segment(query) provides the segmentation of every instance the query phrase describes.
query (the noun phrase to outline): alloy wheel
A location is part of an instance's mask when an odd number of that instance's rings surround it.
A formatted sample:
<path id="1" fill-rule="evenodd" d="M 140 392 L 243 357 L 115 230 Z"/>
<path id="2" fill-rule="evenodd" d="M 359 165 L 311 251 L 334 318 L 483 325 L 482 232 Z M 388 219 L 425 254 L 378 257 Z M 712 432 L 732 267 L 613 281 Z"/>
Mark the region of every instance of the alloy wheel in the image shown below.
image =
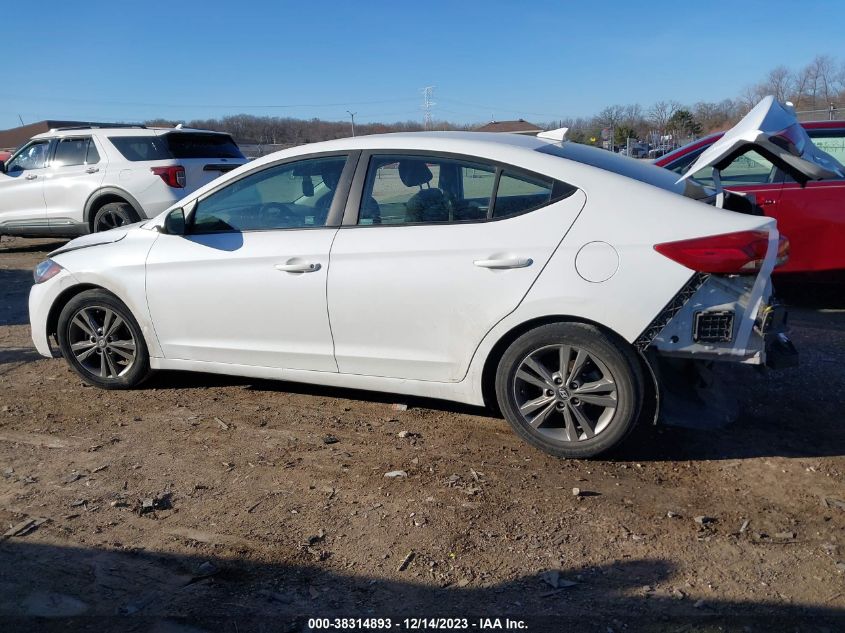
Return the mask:
<path id="1" fill-rule="evenodd" d="M 124 215 L 117 211 L 108 211 L 98 216 L 96 230 L 98 232 L 108 230 L 129 224 L 131 222 Z"/>
<path id="2" fill-rule="evenodd" d="M 512 386 L 517 409 L 524 423 L 549 439 L 557 441 L 576 442 L 591 439 L 607 428 L 611 421 L 618 405 L 616 381 L 605 363 L 593 353 L 585 349 L 570 345 L 561 344 L 542 347 L 534 351 L 523 359 L 513 377 Z"/>
<path id="3" fill-rule="evenodd" d="M 68 339 L 71 351 L 81 367 L 93 376 L 103 379 L 115 379 L 126 374 L 135 363 L 137 346 L 132 331 L 123 317 L 110 307 L 95 305 L 80 308 L 70 319 L 68 327 Z"/>

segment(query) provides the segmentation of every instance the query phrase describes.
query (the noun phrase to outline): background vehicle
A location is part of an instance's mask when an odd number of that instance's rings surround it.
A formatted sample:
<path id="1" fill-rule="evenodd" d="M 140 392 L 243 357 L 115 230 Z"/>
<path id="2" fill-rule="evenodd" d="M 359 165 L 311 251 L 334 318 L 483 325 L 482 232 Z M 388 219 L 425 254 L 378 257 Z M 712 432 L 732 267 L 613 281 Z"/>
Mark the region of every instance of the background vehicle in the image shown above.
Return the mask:
<path id="1" fill-rule="evenodd" d="M 33 338 L 40 353 L 50 356 L 53 336 L 70 365 L 90 383 L 109 389 L 136 386 L 154 369 L 195 370 L 387 391 L 499 406 L 519 436 L 552 454 L 569 457 L 591 456 L 614 447 L 655 404 L 661 359 L 729 360 L 761 365 L 771 361 L 788 342 L 779 330 L 781 311 L 769 302 L 769 273 L 782 254 L 773 220 L 721 210 L 697 199 L 708 192 L 662 169 L 591 147 L 564 142 L 553 132 L 536 137 L 478 133 L 423 133 L 368 136 L 303 146 L 261 158 L 206 186 L 148 223 L 75 239 L 38 267 L 30 301 Z"/>
<path id="2" fill-rule="evenodd" d="M 230 135 L 214 132 L 176 128 L 147 128 L 140 125 L 108 128 L 84 127 L 58 129 L 33 137 L 0 167 L 0 234 L 28 236 L 72 236 L 105 230 L 155 216 L 180 198 L 246 161 Z"/>
<path id="3" fill-rule="evenodd" d="M 777 219 L 779 231 L 788 236 L 792 246 L 789 262 L 778 269 L 777 274 L 796 273 L 813 273 L 813 280 L 823 280 L 827 273 L 839 273 L 828 277 L 839 280 L 845 269 L 845 179 L 835 178 L 799 183 L 789 174 L 750 146 L 746 151 L 739 154 L 721 170 L 722 185 L 730 190 L 755 195 L 757 204 L 767 216 Z M 802 122 L 801 125 L 815 145 L 841 162 L 845 161 L 845 121 Z M 657 160 L 654 164 L 684 175 L 702 153 L 723 137 L 724 132 L 708 136 L 668 154 Z M 709 168 L 696 172 L 692 177 L 702 185 L 713 186 L 713 179 Z"/>

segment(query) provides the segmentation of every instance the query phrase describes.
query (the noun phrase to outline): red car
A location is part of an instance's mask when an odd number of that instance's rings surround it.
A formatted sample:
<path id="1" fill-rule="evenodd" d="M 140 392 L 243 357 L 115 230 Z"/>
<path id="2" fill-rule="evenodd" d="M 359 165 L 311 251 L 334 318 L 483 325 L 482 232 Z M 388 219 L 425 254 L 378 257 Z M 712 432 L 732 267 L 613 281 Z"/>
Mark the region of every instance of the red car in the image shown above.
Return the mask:
<path id="1" fill-rule="evenodd" d="M 0 162 L 4 162 L 8 160 L 11 156 L 11 152 L 4 151 L 0 150 Z"/>
<path id="2" fill-rule="evenodd" d="M 721 185 L 728 190 L 754 194 L 758 204 L 766 215 L 777 219 L 779 231 L 790 239 L 791 253 L 788 262 L 777 269 L 775 273 L 813 273 L 813 280 L 841 280 L 845 271 L 845 179 L 837 177 L 827 179 L 796 181 L 787 169 L 750 148 L 744 152 L 738 150 L 728 164 L 720 166 Z M 800 124 L 815 145 L 841 163 L 845 163 L 845 121 L 819 121 Z M 656 160 L 655 164 L 684 175 L 703 153 L 726 133 L 715 133 L 674 151 Z M 703 185 L 713 187 L 715 183 L 710 169 L 700 169 L 690 177 Z"/>

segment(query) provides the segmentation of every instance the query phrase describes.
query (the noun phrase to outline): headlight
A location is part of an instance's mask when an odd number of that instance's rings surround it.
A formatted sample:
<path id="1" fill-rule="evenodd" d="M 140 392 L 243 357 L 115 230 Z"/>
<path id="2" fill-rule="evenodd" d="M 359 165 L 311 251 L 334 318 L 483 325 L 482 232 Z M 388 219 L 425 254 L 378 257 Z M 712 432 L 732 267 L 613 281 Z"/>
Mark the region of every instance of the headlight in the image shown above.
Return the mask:
<path id="1" fill-rule="evenodd" d="M 52 260 L 48 259 L 48 260 L 43 261 L 37 265 L 34 271 L 34 280 L 36 284 L 42 283 L 50 279 L 63 270 L 63 269 L 59 264 Z"/>

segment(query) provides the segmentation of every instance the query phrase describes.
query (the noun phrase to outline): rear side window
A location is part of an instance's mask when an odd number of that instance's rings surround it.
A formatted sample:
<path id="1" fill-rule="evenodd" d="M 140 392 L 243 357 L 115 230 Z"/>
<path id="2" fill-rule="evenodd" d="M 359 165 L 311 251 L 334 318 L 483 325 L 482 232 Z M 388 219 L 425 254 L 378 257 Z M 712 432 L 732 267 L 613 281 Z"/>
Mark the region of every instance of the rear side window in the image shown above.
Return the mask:
<path id="1" fill-rule="evenodd" d="M 117 136 L 115 137 L 108 137 L 110 141 L 123 156 L 126 159 L 130 161 L 142 161 L 163 160 L 172 158 L 169 150 L 163 138 L 154 136 L 144 136 L 140 137 L 126 136 Z"/>
<path id="2" fill-rule="evenodd" d="M 481 220 L 486 219 L 495 181 L 495 167 L 448 157 L 403 155 L 380 155 L 371 157 L 368 171 L 364 199 L 364 205 L 359 215 L 359 225 L 377 224 L 442 223 Z"/>
<path id="3" fill-rule="evenodd" d="M 55 153 L 51 165 L 56 167 L 80 165 L 85 164 L 90 142 L 90 138 L 60 138 L 57 144 Z"/>
<path id="4" fill-rule="evenodd" d="M 553 201 L 554 182 L 550 179 L 544 179 L 534 176 L 520 175 L 504 170 L 501 174 L 497 190 L 493 215 L 494 219 L 515 216 L 544 206 Z"/>
<path id="5" fill-rule="evenodd" d="M 845 131 L 841 130 L 824 131 L 821 130 L 817 131 L 808 131 L 815 145 L 832 156 L 841 163 L 845 165 Z"/>
<path id="6" fill-rule="evenodd" d="M 243 154 L 230 136 L 223 134 L 210 134 L 183 132 L 177 132 L 164 135 L 173 158 L 180 159 L 205 158 L 229 158 L 244 159 Z"/>

